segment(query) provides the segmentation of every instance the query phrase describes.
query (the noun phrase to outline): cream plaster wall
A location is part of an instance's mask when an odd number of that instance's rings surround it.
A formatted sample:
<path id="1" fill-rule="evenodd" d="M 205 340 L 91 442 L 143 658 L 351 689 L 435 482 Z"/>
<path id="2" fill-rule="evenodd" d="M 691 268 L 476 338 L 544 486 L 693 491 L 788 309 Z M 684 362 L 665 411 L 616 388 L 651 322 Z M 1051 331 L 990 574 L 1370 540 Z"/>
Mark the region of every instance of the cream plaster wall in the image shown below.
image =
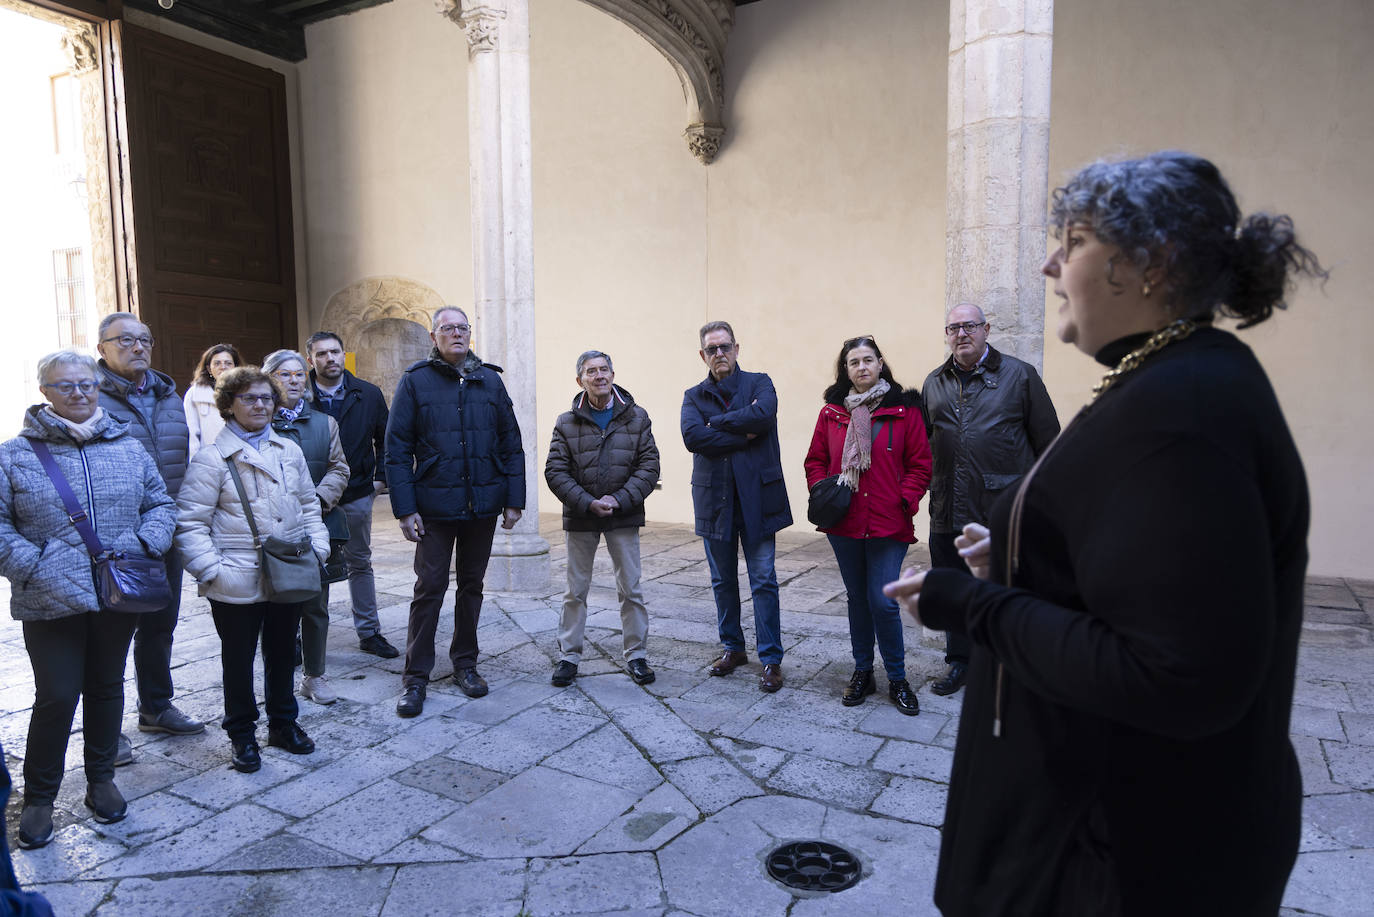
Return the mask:
<path id="1" fill-rule="evenodd" d="M 1099 156 L 1175 147 L 1212 157 L 1229 179 L 1244 211 L 1274 210 L 1292 215 L 1300 236 L 1333 271 L 1325 290 L 1310 284 L 1298 287 L 1287 312 L 1239 334 L 1256 352 L 1271 376 L 1304 459 L 1312 493 L 1311 573 L 1374 578 L 1374 561 L 1365 531 L 1374 512 L 1374 489 L 1367 483 L 1374 449 L 1374 364 L 1368 357 L 1374 322 L 1367 291 L 1374 288 L 1374 262 L 1367 250 L 1374 233 L 1374 106 L 1374 6 L 1366 0 L 1319 0 L 1298 5 L 1274 0 L 1234 0 L 1203 4 L 1180 0 L 1143 4 L 1122 0 L 1056 0 L 1051 141 L 1051 182 L 1057 185 L 1078 166 Z M 1084 402 L 1102 368 L 1051 337 L 1045 349 L 1046 382 L 1064 418 Z M 1225 537 L 1224 520 L 1217 532 L 1193 533 L 1204 551 L 1207 538 Z M 1052 331 L 1059 300 L 1050 295 L 1048 320 Z"/>
<path id="2" fill-rule="evenodd" d="M 677 431 L 682 391 L 706 376 L 697 352 L 697 329 L 708 320 L 730 320 L 741 344 L 741 367 L 769 372 L 779 391 L 782 452 L 795 515 L 805 525 L 805 487 L 801 464 L 840 341 L 858 333 L 873 333 L 891 354 L 900 379 L 915 386 L 939 358 L 940 336 L 922 335 L 910 324 L 913 313 L 938 326 L 943 293 L 945 13 L 897 0 L 849 0 L 842 15 L 826 0 L 766 2 L 740 8 L 728 51 L 726 75 L 729 132 L 718 160 L 705 168 L 689 155 L 681 135 L 686 115 L 678 80 L 663 57 L 628 29 L 587 5 L 559 0 L 536 0 L 531 6 L 540 430 L 547 431 L 574 394 L 574 357 L 591 346 L 613 354 L 618 378 L 655 418 L 664 487 L 647 505 L 654 519 L 691 522 L 690 458 Z"/>
<path id="3" fill-rule="evenodd" d="M 651 519 L 690 522 L 689 462 L 676 428 L 682 390 L 704 375 L 694 333 L 709 318 L 735 323 L 746 368 L 767 370 L 780 388 L 784 462 L 796 517 L 805 520 L 801 461 L 839 341 L 858 333 L 875 333 L 904 383 L 917 386 L 942 357 L 947 4 L 884 0 L 768 0 L 740 8 L 726 59 L 728 137 L 715 165 L 702 168 L 685 148 L 686 109 L 676 76 L 657 52 L 621 24 L 574 0 L 530 0 L 539 433 L 529 445 L 542 457 L 552 422 L 574 393 L 572 366 L 578 351 L 594 346 L 614 355 L 619 379 L 657 419 L 665 488 L 647 504 Z M 1363 0 L 1323 0 L 1298 7 L 1269 0 L 1135 4 L 1123 0 L 1057 0 L 1050 177 L 1102 154 L 1184 145 L 1217 159 L 1249 209 L 1273 205 L 1291 212 L 1308 242 L 1336 269 L 1325 293 L 1304 287 L 1290 312 L 1246 334 L 1275 379 L 1314 484 L 1313 573 L 1374 576 L 1359 525 L 1374 509 L 1363 475 L 1372 446 L 1371 367 L 1361 358 L 1374 318 L 1355 298 L 1374 270 L 1354 246 L 1374 236 L 1367 206 L 1374 183 L 1367 157 L 1374 121 L 1369 105 L 1374 10 Z M 466 152 L 466 54 L 461 31 L 439 17 L 428 0 L 399 0 L 308 28 L 309 58 L 299 66 L 306 239 L 314 315 L 333 292 L 366 275 L 413 276 L 459 304 L 472 296 Z M 1099 368 L 1050 337 L 1045 352 L 1047 382 L 1065 420 L 1082 404 Z"/>
<path id="4" fill-rule="evenodd" d="M 370 275 L 396 275 L 415 279 L 437 290 L 448 302 L 470 302 L 472 286 L 467 149 L 466 43 L 461 29 L 441 17 L 430 0 L 398 1 L 315 24 L 306 29 L 307 58 L 298 65 L 301 78 L 301 153 L 304 163 L 306 249 L 311 292 L 310 315 L 317 320 L 332 294 Z"/>

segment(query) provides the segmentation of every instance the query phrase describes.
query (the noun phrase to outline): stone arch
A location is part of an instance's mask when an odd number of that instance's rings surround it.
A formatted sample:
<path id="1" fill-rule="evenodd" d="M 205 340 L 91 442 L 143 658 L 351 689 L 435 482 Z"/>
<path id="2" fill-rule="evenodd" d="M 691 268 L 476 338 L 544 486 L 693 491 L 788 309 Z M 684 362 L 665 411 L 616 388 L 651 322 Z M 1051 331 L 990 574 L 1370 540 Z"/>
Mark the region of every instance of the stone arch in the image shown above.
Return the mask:
<path id="1" fill-rule="evenodd" d="M 427 356 L 431 346 L 429 334 L 432 313 L 446 304 L 439 292 L 421 282 L 400 276 L 375 276 L 359 280 L 336 292 L 327 302 L 319 327 L 341 335 L 346 349 L 354 352 L 358 376 L 380 386 L 389 404 L 403 370 L 412 363 Z"/>
<path id="2" fill-rule="evenodd" d="M 582 0 L 628 26 L 662 53 L 679 76 L 688 107 L 688 125 L 683 134 L 693 155 L 704 164 L 710 164 L 718 153 L 725 130 L 723 69 L 725 48 L 735 18 L 735 0 Z"/>

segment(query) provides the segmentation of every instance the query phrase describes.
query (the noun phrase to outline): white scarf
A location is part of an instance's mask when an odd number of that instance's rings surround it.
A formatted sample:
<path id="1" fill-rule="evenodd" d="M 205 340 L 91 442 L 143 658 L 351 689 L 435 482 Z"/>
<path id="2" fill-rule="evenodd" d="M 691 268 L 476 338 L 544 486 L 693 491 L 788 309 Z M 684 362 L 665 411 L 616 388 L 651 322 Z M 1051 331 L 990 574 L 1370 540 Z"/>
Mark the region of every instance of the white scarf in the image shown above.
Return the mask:
<path id="1" fill-rule="evenodd" d="M 103 409 L 97 406 L 91 416 L 84 423 L 78 423 L 61 416 L 54 411 L 50 405 L 45 405 L 42 409 L 47 416 L 60 422 L 65 426 L 72 437 L 78 443 L 84 443 L 91 439 L 97 433 L 96 426 L 103 417 Z"/>

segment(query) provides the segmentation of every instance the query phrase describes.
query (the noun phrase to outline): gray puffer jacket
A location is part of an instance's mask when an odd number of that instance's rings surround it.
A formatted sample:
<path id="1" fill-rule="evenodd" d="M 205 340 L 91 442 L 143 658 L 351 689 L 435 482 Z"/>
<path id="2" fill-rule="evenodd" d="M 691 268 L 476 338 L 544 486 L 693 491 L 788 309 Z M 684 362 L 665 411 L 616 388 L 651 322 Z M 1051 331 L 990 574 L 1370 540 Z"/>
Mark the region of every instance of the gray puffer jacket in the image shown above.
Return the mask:
<path id="1" fill-rule="evenodd" d="M 644 502 L 659 479 L 660 461 L 647 412 L 623 389 L 613 386 L 613 414 L 605 432 L 593 420 L 585 392 L 574 398 L 571 410 L 560 415 L 556 422 L 546 462 L 545 477 L 550 488 L 563 504 L 563 529 L 570 531 L 603 531 L 645 524 Z M 612 515 L 601 518 L 588 509 L 594 500 L 610 495 L 621 505 Z"/>
<path id="2" fill-rule="evenodd" d="M 99 404 L 117 420 L 129 425 L 131 434 L 152 456 L 170 495 L 176 498 L 187 469 L 190 436 L 183 400 L 177 394 L 175 384 L 169 376 L 152 369 L 146 371 L 156 400 L 150 417 L 138 409 L 131 398 L 129 381 L 113 372 L 102 359 L 98 363 L 100 370 Z"/>
<path id="3" fill-rule="evenodd" d="M 238 492 L 224 459 L 234 460 L 249 500 L 257 528 L 261 537 L 274 536 L 292 542 L 308 536 L 318 558 L 323 561 L 330 553 L 329 535 L 321 519 L 320 505 L 304 455 L 296 444 L 272 430 L 261 451 L 248 445 L 227 427 L 218 434 L 214 443 L 199 450 L 189 466 L 185 482 L 178 499 L 178 521 L 175 542 L 186 569 L 201 585 L 201 595 L 230 604 L 250 604 L 267 601 L 258 554 Z"/>
<path id="4" fill-rule="evenodd" d="M 55 488 L 31 447 L 30 440 L 44 441 L 92 523 L 105 549 L 161 557 L 170 546 L 176 522 L 175 507 L 150 456 L 128 433 L 128 427 L 105 413 L 96 424 L 93 438 L 78 445 L 65 425 L 38 404 L 27 410 L 21 435 L 0 445 L 0 574 L 12 581 L 10 612 L 19 621 L 51 620 L 100 610 L 91 573 L 91 558 L 77 530 L 70 521 Z"/>

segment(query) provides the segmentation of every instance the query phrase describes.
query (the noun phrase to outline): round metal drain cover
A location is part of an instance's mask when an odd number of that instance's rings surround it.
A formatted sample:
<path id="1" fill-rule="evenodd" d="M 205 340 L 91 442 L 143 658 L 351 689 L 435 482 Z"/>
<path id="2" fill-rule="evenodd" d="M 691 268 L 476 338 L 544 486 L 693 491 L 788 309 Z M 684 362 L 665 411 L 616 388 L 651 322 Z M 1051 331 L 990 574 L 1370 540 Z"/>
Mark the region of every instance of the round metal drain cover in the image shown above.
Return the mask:
<path id="1" fill-rule="evenodd" d="M 770 876 L 790 887 L 810 891 L 836 892 L 849 888 L 860 879 L 862 871 L 861 864 L 855 855 L 836 845 L 820 841 L 805 841 L 785 844 L 767 856 L 767 870 Z"/>

